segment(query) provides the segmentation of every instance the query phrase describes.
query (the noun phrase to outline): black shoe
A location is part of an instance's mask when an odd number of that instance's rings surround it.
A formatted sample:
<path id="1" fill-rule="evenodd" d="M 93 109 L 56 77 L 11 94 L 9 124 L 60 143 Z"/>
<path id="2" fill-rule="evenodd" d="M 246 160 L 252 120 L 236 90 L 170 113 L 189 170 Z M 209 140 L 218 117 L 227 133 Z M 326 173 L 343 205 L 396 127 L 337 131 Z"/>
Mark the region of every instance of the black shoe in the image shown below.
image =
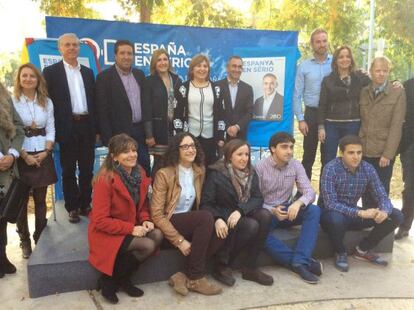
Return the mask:
<path id="1" fill-rule="evenodd" d="M 308 270 L 315 275 L 320 276 L 322 275 L 323 271 L 323 266 L 321 262 L 315 259 L 311 258 L 310 261 L 310 265 L 308 266 Z"/>
<path id="2" fill-rule="evenodd" d="M 7 257 L 2 257 L 0 260 L 0 274 L 1 272 L 4 274 L 12 274 L 16 273 L 16 267 L 9 261 Z"/>
<path id="3" fill-rule="evenodd" d="M 0 278 L 3 278 L 5 274 L 4 273 L 1 267 L 0 268 Z"/>
<path id="4" fill-rule="evenodd" d="M 31 243 L 30 238 L 29 240 L 25 240 L 20 242 L 20 246 L 22 250 L 22 256 L 24 259 L 28 259 L 30 256 L 32 252 Z"/>
<path id="5" fill-rule="evenodd" d="M 131 297 L 140 297 L 144 295 L 144 292 L 140 289 L 132 284 L 131 280 L 129 278 L 123 280 L 120 285 L 123 290 Z"/>
<path id="6" fill-rule="evenodd" d="M 396 233 L 394 237 L 396 241 L 397 240 L 400 240 L 409 236 L 409 231 L 407 230 L 405 230 L 401 228 L 399 228 L 397 233 Z"/>
<path id="7" fill-rule="evenodd" d="M 68 219 L 70 223 L 78 223 L 80 220 L 80 218 L 77 210 L 73 210 L 69 212 L 69 214 Z"/>
<path id="8" fill-rule="evenodd" d="M 118 304 L 119 300 L 116 294 L 117 288 L 117 287 L 114 281 L 111 277 L 103 275 L 98 281 L 98 285 L 97 290 L 101 290 L 101 295 L 109 302 L 113 304 Z"/>
<path id="9" fill-rule="evenodd" d="M 258 269 L 256 267 L 255 269 L 244 267 L 242 270 L 242 278 L 246 280 L 252 281 L 260 284 L 263 285 L 269 286 L 273 284 L 273 277 L 264 273 Z"/>
<path id="10" fill-rule="evenodd" d="M 79 215 L 83 216 L 87 216 L 85 217 L 89 216 L 90 210 L 91 212 L 91 207 L 87 206 L 89 207 L 84 208 L 80 208 L 79 211 Z"/>
<path id="11" fill-rule="evenodd" d="M 232 274 L 232 272 L 231 268 L 228 267 L 223 265 L 218 265 L 220 266 L 216 266 L 212 274 L 213 278 L 214 278 L 218 281 L 228 286 L 234 286 L 236 280 L 235 279 Z"/>
<path id="12" fill-rule="evenodd" d="M 311 284 L 315 284 L 319 281 L 318 277 L 308 270 L 306 266 L 304 265 L 292 265 L 291 268 L 292 271 L 298 275 L 306 282 Z"/>

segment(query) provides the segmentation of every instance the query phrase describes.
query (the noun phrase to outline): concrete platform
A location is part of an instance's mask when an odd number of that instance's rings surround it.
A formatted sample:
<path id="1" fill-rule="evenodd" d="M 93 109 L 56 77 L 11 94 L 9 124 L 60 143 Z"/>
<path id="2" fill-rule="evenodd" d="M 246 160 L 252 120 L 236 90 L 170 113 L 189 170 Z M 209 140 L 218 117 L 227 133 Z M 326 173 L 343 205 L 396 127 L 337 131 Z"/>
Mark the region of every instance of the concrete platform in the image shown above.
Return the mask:
<path id="1" fill-rule="evenodd" d="M 82 217 L 81 222 L 77 224 L 68 223 L 67 214 L 61 201 L 56 204 L 57 222 L 50 218 L 44 231 L 28 262 L 27 268 L 29 292 L 30 297 L 34 298 L 59 293 L 95 289 L 99 273 L 87 262 L 88 252 L 87 229 L 88 220 L 86 217 Z M 159 255 L 152 257 L 145 261 L 139 269 L 133 276 L 133 282 L 138 284 L 164 281 L 183 266 L 183 258 L 177 250 L 162 250 Z M 320 258 L 332 257 L 333 251 L 327 236 L 321 229 L 313 256 Z M 279 229 L 274 232 L 279 238 L 291 246 L 295 244 L 299 231 L 298 227 L 289 230 Z M 351 232 L 346 233 L 345 243 L 350 252 L 367 233 L 367 231 Z M 376 252 L 392 252 L 393 246 L 393 235 L 389 234 L 376 248 Z M 266 253 L 261 253 L 258 263 L 261 267 L 275 264 Z"/>

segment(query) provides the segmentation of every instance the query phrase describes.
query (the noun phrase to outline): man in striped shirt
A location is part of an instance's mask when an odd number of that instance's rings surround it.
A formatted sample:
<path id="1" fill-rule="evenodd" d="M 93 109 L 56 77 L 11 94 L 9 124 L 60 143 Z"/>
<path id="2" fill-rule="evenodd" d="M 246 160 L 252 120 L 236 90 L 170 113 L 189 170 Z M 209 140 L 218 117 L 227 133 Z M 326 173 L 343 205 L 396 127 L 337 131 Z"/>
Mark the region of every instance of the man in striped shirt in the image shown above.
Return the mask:
<path id="1" fill-rule="evenodd" d="M 311 257 L 317 238 L 319 226 L 320 210 L 318 206 L 310 204 L 315 200 L 315 193 L 307 176 L 304 168 L 300 162 L 292 158 L 295 139 L 289 134 L 285 132 L 279 132 L 271 137 L 269 144 L 270 156 L 262 160 L 257 164 L 256 169 L 259 179 L 260 188 L 264 199 L 263 207 L 268 209 L 274 216 L 272 220 L 271 228 L 284 228 L 298 225 L 302 225 L 300 236 L 295 248 L 291 248 L 272 233 L 268 235 L 266 242 L 266 250 L 276 262 L 289 268 L 303 279 L 307 283 L 316 284 L 319 280 L 318 276 L 322 275 L 322 264 Z M 302 195 L 295 201 L 292 201 L 292 193 L 295 185 Z"/>
<path id="2" fill-rule="evenodd" d="M 371 250 L 386 236 L 395 230 L 403 220 L 402 212 L 393 207 L 374 167 L 370 164 L 362 160 L 362 142 L 358 136 L 348 135 L 341 139 L 339 145 L 342 156 L 331 161 L 325 166 L 321 179 L 321 192 L 324 207 L 321 219 L 321 225 L 328 233 L 336 254 L 335 267 L 342 272 L 347 272 L 349 268 L 346 249 L 343 243 L 343 239 L 347 230 L 358 230 L 373 227 L 369 234 L 356 248 L 354 254 L 355 258 L 381 265 L 386 266 L 387 262 Z M 356 205 L 362 195 L 368 191 L 376 199 L 377 208 L 362 209 Z"/>

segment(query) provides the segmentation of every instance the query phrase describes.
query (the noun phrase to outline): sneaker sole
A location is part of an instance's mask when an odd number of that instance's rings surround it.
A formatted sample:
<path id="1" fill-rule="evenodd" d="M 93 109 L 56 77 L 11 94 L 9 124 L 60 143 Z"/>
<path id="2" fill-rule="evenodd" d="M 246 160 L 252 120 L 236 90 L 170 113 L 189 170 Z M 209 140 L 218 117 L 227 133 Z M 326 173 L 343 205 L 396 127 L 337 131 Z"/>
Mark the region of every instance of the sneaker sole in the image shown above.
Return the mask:
<path id="1" fill-rule="evenodd" d="M 380 263 L 373 261 L 367 259 L 359 256 L 353 255 L 352 256 L 353 258 L 357 260 L 367 262 L 372 264 L 372 265 L 385 267 L 388 266 L 388 262 Z"/>

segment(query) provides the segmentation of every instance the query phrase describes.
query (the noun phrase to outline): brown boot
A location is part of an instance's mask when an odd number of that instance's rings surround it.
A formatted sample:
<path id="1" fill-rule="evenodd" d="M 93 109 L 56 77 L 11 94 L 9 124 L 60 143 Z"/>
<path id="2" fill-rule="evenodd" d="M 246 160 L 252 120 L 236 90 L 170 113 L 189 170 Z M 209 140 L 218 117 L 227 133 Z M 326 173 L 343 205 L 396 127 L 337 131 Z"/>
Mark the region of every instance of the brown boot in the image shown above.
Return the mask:
<path id="1" fill-rule="evenodd" d="M 273 284 L 273 277 L 262 272 L 258 269 L 256 268 L 254 269 L 246 267 L 243 267 L 242 272 L 242 278 L 246 280 L 252 281 L 260 284 L 263 285 L 269 286 Z"/>
<path id="2" fill-rule="evenodd" d="M 201 278 L 196 280 L 192 280 L 188 279 L 187 282 L 187 287 L 190 291 L 194 291 L 204 295 L 216 295 L 221 293 L 222 291 L 221 287 L 218 286 L 208 281 L 207 277 L 203 277 Z"/>
<path id="3" fill-rule="evenodd" d="M 179 294 L 185 296 L 188 294 L 188 290 L 186 286 L 187 278 L 187 277 L 184 273 L 180 272 L 177 272 L 169 278 L 169 285 L 172 286 L 175 291 Z"/>

